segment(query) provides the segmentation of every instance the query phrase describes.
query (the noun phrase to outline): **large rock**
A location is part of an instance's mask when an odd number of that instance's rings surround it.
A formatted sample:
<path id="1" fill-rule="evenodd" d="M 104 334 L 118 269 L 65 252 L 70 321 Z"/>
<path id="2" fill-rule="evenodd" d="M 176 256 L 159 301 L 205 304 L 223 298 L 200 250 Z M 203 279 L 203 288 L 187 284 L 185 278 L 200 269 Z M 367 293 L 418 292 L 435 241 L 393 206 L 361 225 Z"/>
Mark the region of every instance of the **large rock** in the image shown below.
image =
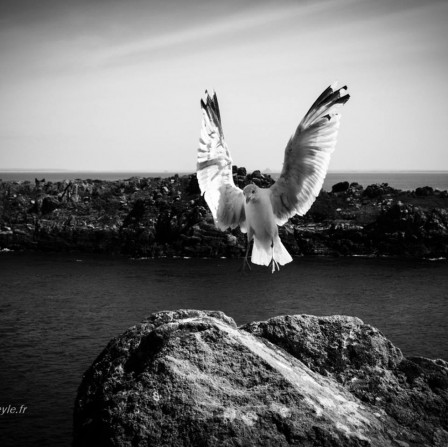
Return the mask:
<path id="1" fill-rule="evenodd" d="M 74 446 L 382 446 L 446 446 L 448 442 L 447 423 L 447 363 L 425 359 L 409 360 L 375 329 L 352 317 L 284 316 L 238 328 L 234 321 L 221 312 L 189 310 L 158 312 L 111 341 L 85 374 L 76 399 L 74 417 Z"/>
<path id="2" fill-rule="evenodd" d="M 342 316 L 320 317 L 305 315 L 274 317 L 266 322 L 251 323 L 241 328 L 270 341 L 283 349 L 318 373 L 335 379 L 362 402 L 368 403 L 390 416 L 404 429 L 409 431 L 408 442 L 412 445 L 448 445 L 448 363 L 442 360 L 432 360 L 421 358 L 404 358 L 401 352 L 375 328 L 364 324 L 359 318 Z"/>

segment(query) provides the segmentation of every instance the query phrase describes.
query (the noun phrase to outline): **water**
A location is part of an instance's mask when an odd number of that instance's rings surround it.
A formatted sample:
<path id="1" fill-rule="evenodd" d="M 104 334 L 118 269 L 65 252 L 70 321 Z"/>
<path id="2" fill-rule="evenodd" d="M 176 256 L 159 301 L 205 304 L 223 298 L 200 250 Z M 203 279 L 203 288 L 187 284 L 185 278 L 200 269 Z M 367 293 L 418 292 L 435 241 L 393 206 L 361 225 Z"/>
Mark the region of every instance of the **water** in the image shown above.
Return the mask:
<path id="1" fill-rule="evenodd" d="M 329 172 L 324 182 L 323 189 L 329 191 L 334 184 L 344 181 L 357 182 L 365 187 L 371 184 L 380 183 L 387 183 L 394 188 L 404 190 L 415 190 L 417 187 L 428 186 L 441 190 L 448 190 L 448 171 L 433 172 L 432 170 L 425 172 Z M 117 180 L 127 179 L 133 176 L 142 177 L 167 177 L 175 174 L 171 172 L 154 173 L 148 172 L 80 172 L 58 171 L 47 172 L 41 171 L 36 172 L 30 171 L 0 171 L 0 179 L 7 181 L 32 181 L 36 178 L 40 179 L 44 178 L 48 181 L 62 181 L 66 179 L 84 179 Z M 272 178 L 277 178 L 279 174 L 272 173 Z M 179 173 L 182 175 L 187 173 Z"/>
<path id="2" fill-rule="evenodd" d="M 135 260 L 89 255 L 0 253 L 0 407 L 8 404 L 28 407 L 24 414 L 0 416 L 0 442 L 2 446 L 68 446 L 71 440 L 73 402 L 83 373 L 110 340 L 151 313 L 166 309 L 190 308 L 222 310 L 241 324 L 282 314 L 354 315 L 377 327 L 406 354 L 448 359 L 448 300 L 448 261 L 441 262 L 354 258 L 298 258 L 273 275 L 265 268 L 255 266 L 249 275 L 238 274 L 241 260 L 210 259 L 190 259 Z"/>
<path id="3" fill-rule="evenodd" d="M 414 190 L 419 187 L 428 186 L 443 191 L 448 189 L 448 171 L 443 172 L 350 172 L 346 173 L 338 172 L 332 172 L 328 173 L 323 186 L 323 190 L 331 191 L 331 186 L 342 181 L 356 182 L 365 187 L 372 184 L 388 183 L 391 187 L 402 190 Z"/>

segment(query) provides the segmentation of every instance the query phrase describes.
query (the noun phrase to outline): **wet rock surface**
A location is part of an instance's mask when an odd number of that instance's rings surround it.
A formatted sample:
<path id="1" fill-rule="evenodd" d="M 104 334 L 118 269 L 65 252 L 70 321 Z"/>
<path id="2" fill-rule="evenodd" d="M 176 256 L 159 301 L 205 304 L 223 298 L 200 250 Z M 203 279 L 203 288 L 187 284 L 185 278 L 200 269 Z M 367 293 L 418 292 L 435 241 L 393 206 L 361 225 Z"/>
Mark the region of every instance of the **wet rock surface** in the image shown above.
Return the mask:
<path id="1" fill-rule="evenodd" d="M 245 236 L 239 229 L 223 232 L 215 228 L 211 214 L 199 190 L 196 178 L 193 174 L 166 178 L 146 178 L 134 177 L 121 181 L 71 180 L 60 182 L 47 182 L 43 179 L 32 182 L 0 182 L 0 249 L 20 250 L 77 251 L 156 257 L 164 256 L 203 257 L 244 257 L 246 243 Z M 285 246 L 292 255 L 389 255 L 436 258 L 448 256 L 448 193 L 423 186 L 415 191 L 398 191 L 385 184 L 363 187 L 356 183 L 341 182 L 333 186 L 331 193 L 323 190 L 306 216 L 293 218 L 279 230 Z M 235 184 L 242 188 L 252 182 L 262 187 L 268 187 L 275 181 L 272 177 L 259 171 L 248 173 L 245 168 L 233 166 Z"/>
<path id="2" fill-rule="evenodd" d="M 74 412 L 74 446 L 288 446 L 446 446 L 448 442 L 448 365 L 445 361 L 420 358 L 406 358 L 379 331 L 356 318 L 343 316 L 321 317 L 302 315 L 276 317 L 264 322 L 254 322 L 238 328 L 230 317 L 218 311 L 179 310 L 156 313 L 110 342 L 85 374 L 79 389 Z"/>

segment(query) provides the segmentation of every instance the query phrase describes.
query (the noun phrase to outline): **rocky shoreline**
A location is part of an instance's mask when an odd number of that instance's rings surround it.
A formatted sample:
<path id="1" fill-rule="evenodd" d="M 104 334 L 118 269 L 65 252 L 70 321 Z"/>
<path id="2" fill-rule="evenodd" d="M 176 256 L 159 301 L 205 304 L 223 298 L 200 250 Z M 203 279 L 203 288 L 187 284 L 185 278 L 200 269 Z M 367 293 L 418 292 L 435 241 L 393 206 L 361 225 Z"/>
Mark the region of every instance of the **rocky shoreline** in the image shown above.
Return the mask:
<path id="1" fill-rule="evenodd" d="M 420 357 L 408 358 L 376 329 L 355 317 L 337 316 L 286 315 L 237 327 L 233 319 L 218 311 L 180 310 L 155 313 L 111 341 L 86 372 L 79 388 L 74 411 L 74 446 L 268 446 L 385 447 L 448 446 L 448 363 L 443 360 L 433 360 Z"/>
<path id="2" fill-rule="evenodd" d="M 0 250 L 73 251 L 129 255 L 135 257 L 240 257 L 244 255 L 246 243 L 245 236 L 238 230 L 222 232 L 215 228 L 212 217 L 198 187 L 196 176 L 195 174 L 165 178 L 133 178 L 117 181 L 85 180 L 67 180 L 63 182 L 47 182 L 43 179 L 32 182 L 0 182 Z M 448 191 L 440 191 L 424 186 L 413 191 L 401 191 L 384 184 L 364 187 L 356 183 L 341 182 L 333 186 L 331 193 L 323 190 L 305 217 L 296 216 L 280 229 L 280 236 L 291 255 L 374 256 L 405 256 L 423 258 L 448 258 Z M 258 171 L 248 174 L 245 168 L 233 167 L 235 184 L 242 187 L 251 182 L 265 187 L 275 182 L 271 177 Z"/>

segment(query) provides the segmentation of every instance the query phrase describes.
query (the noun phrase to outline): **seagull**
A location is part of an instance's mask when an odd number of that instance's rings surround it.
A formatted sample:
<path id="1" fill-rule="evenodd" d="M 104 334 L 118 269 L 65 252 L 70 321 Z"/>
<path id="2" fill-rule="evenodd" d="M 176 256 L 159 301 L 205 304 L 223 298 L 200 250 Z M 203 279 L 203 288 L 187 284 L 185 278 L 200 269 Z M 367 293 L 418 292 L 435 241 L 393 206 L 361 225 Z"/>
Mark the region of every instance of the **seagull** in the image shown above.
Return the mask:
<path id="1" fill-rule="evenodd" d="M 232 170 L 232 159 L 224 138 L 219 107 L 216 93 L 205 91 L 205 98 L 201 99 L 202 121 L 197 158 L 197 178 L 200 189 L 212 213 L 216 227 L 223 231 L 239 227 L 243 233 L 247 233 L 247 248 L 243 266 L 249 266 L 248 257 L 251 241 L 253 240 L 251 263 L 272 267 L 272 273 L 293 260 L 279 238 L 278 227 L 284 225 L 293 215 L 303 216 L 310 208 L 321 190 L 328 168 L 331 155 L 335 148 L 340 120 L 339 110 L 349 99 L 346 86 L 336 89 L 336 82 L 324 90 L 308 111 L 286 145 L 282 170 L 279 179 L 269 188 L 261 188 L 254 184 L 249 184 L 242 190 L 234 184 Z"/>

